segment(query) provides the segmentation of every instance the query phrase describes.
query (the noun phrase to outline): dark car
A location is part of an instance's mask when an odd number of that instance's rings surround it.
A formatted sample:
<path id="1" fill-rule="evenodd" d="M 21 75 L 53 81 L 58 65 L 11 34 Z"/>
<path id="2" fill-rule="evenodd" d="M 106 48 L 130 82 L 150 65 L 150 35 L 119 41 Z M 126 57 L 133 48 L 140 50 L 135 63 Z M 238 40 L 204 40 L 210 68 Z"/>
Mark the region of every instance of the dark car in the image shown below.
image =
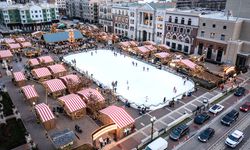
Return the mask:
<path id="1" fill-rule="evenodd" d="M 246 89 L 243 87 L 238 87 L 235 92 L 234 95 L 237 96 L 243 96 L 245 93 Z"/>
<path id="2" fill-rule="evenodd" d="M 248 112 L 250 109 L 250 102 L 245 102 L 240 108 L 240 110 L 244 112 Z"/>
<path id="3" fill-rule="evenodd" d="M 189 132 L 189 126 L 185 124 L 182 124 L 178 126 L 173 129 L 170 134 L 170 138 L 174 140 L 178 140 L 185 135 L 187 135 Z"/>
<path id="4" fill-rule="evenodd" d="M 216 131 L 212 128 L 207 128 L 201 132 L 198 137 L 198 140 L 202 142 L 207 142 L 212 136 L 213 138 L 213 136 L 215 132 Z"/>
<path id="5" fill-rule="evenodd" d="M 237 110 L 233 109 L 232 111 L 228 113 L 221 119 L 221 123 L 224 125 L 229 126 L 238 119 L 239 115 L 239 112 Z"/>
<path id="6" fill-rule="evenodd" d="M 206 113 L 202 113 L 198 115 L 194 118 L 194 123 L 198 124 L 202 124 L 206 121 L 210 119 L 210 116 Z"/>

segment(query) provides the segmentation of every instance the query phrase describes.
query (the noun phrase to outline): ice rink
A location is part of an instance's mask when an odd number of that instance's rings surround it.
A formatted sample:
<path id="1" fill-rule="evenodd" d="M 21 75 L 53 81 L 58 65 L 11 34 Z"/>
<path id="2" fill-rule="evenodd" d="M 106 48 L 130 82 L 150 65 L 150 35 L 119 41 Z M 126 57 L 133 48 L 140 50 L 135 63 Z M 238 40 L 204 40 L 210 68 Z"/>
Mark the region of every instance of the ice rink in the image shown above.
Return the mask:
<path id="1" fill-rule="evenodd" d="M 70 55 L 63 58 L 67 61 L 70 62 L 75 59 L 76 61 L 76 67 L 83 71 L 88 72 L 88 76 L 92 74 L 95 79 L 104 85 L 112 89 L 111 83 L 117 81 L 117 94 L 121 96 L 133 104 L 134 103 L 141 106 L 150 106 L 150 109 L 154 109 L 162 107 L 164 105 L 157 105 L 163 102 L 165 96 L 166 98 L 166 102 L 176 96 L 192 90 L 193 90 L 194 86 L 193 82 L 188 80 L 184 82 L 186 80 L 181 77 L 169 72 L 155 68 L 155 67 L 145 63 L 137 60 L 128 56 L 122 55 L 118 53 L 114 54 L 114 51 L 106 50 L 98 50 L 96 51 L 91 51 Z M 174 87 L 176 90 L 175 92 Z"/>

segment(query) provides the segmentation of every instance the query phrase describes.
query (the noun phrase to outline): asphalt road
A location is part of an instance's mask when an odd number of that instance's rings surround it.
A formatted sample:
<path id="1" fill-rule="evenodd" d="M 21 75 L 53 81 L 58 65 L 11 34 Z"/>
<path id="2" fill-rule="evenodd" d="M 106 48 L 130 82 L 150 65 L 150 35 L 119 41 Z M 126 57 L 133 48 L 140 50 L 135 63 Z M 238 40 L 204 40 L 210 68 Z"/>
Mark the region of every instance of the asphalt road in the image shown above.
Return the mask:
<path id="1" fill-rule="evenodd" d="M 250 99 L 250 98 L 249 94 L 248 96 L 237 102 L 238 103 L 231 104 L 231 108 L 230 106 L 226 111 L 224 111 L 206 125 L 202 127 L 191 137 L 184 143 L 179 146 L 181 147 L 176 147 L 176 149 L 181 150 L 216 150 L 221 150 L 226 148 L 224 142 L 227 135 L 233 131 L 235 127 L 237 127 L 240 125 L 245 124 L 249 125 L 250 121 L 250 117 L 249 113 L 242 113 L 241 111 L 238 119 L 237 122 L 233 123 L 234 124 L 229 127 L 228 127 L 221 125 L 220 120 L 223 116 L 234 108 L 234 109 L 239 110 L 239 108 L 245 101 Z M 197 137 L 198 137 L 200 131 L 206 128 L 207 127 L 211 127 L 215 129 L 215 134 L 207 143 L 203 143 L 199 142 Z M 248 118 L 249 122 L 245 123 L 246 118 Z"/>

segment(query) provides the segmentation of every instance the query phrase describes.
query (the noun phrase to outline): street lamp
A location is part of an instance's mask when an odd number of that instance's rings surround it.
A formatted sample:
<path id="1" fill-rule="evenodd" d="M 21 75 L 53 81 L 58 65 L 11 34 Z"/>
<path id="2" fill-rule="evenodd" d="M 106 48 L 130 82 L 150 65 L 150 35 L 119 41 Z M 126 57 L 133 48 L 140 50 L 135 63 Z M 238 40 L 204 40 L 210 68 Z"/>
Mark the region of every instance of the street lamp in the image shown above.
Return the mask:
<path id="1" fill-rule="evenodd" d="M 151 142 L 153 139 L 153 130 L 154 122 L 156 121 L 156 117 L 154 115 L 153 118 L 152 116 L 150 120 L 151 122 Z"/>

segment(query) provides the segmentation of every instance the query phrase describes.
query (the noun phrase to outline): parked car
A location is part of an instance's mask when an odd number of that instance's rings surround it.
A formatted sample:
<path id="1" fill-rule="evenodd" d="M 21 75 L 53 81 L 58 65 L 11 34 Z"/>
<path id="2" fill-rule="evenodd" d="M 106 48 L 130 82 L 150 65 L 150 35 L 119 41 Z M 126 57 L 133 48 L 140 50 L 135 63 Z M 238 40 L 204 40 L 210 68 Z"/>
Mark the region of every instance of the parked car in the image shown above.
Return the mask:
<path id="1" fill-rule="evenodd" d="M 210 119 L 210 116 L 205 112 L 202 113 L 198 115 L 194 118 L 194 123 L 198 124 L 202 124 L 206 121 Z"/>
<path id="2" fill-rule="evenodd" d="M 239 131 L 240 130 L 236 130 L 226 138 L 225 144 L 229 146 L 230 147 L 234 148 L 243 140 L 244 136 L 243 132 Z"/>
<path id="3" fill-rule="evenodd" d="M 246 89 L 243 87 L 238 87 L 234 93 L 235 96 L 243 96 L 245 93 Z"/>
<path id="4" fill-rule="evenodd" d="M 158 138 L 146 146 L 145 150 L 166 150 L 168 146 L 168 142 L 164 139 L 161 137 Z"/>
<path id="5" fill-rule="evenodd" d="M 250 102 L 245 102 L 240 108 L 240 110 L 244 112 L 248 112 L 250 109 Z"/>
<path id="6" fill-rule="evenodd" d="M 216 104 L 212 106 L 209 110 L 209 112 L 214 113 L 212 114 L 216 114 L 220 112 L 224 109 L 224 106 L 220 104 Z"/>
<path id="7" fill-rule="evenodd" d="M 170 138 L 174 140 L 178 140 L 185 135 L 187 135 L 189 132 L 189 126 L 185 124 L 180 124 L 182 125 L 179 125 L 172 130 L 170 134 Z"/>
<path id="8" fill-rule="evenodd" d="M 211 138 L 212 138 L 215 132 L 216 131 L 212 128 L 207 128 L 201 132 L 198 137 L 198 140 L 202 142 L 206 142 Z"/>
<path id="9" fill-rule="evenodd" d="M 221 119 L 221 123 L 224 125 L 229 126 L 238 119 L 239 115 L 239 112 L 236 110 L 234 109 L 232 110 L 228 113 Z"/>

